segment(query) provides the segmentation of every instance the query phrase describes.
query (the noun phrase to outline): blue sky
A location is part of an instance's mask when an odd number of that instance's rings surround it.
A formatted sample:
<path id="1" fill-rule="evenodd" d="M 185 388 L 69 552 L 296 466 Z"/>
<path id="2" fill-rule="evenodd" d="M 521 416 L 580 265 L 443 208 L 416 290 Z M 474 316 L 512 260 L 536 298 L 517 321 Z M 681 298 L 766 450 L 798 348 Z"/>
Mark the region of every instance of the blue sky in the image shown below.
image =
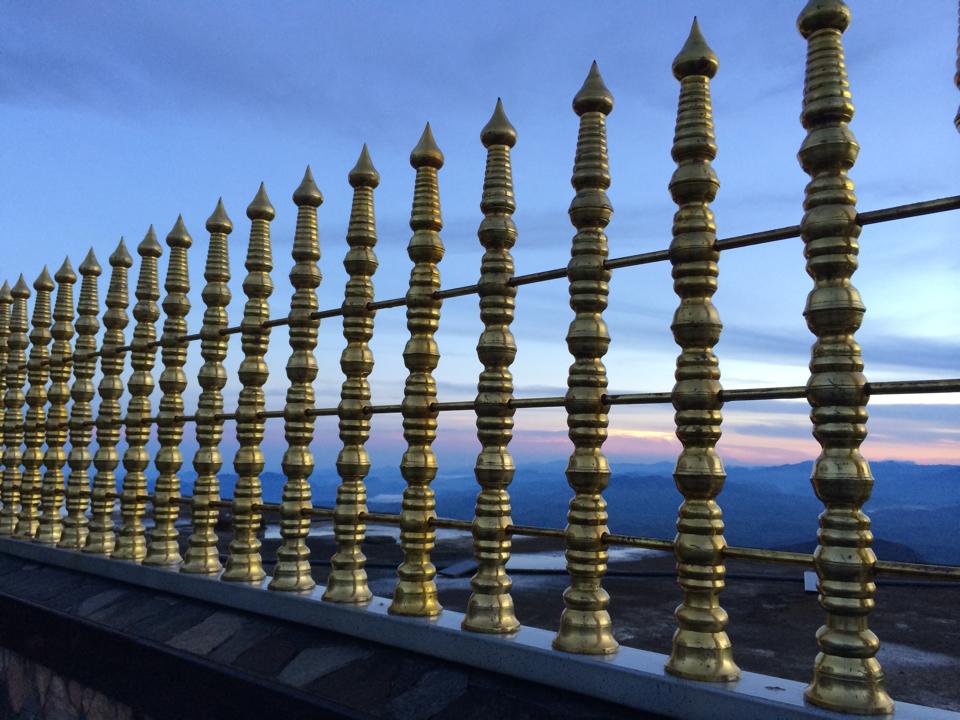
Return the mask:
<path id="1" fill-rule="evenodd" d="M 2 0 L 5 29 L 0 75 L 0 236 L 11 281 L 21 270 L 32 281 L 46 261 L 55 269 L 67 253 L 77 264 L 91 245 L 103 264 L 122 234 L 134 246 L 152 222 L 163 237 L 181 211 L 194 237 L 190 327 L 199 328 L 206 235 L 202 225 L 221 194 L 236 226 L 231 242 L 235 295 L 230 324 L 240 319 L 242 265 L 249 225 L 243 212 L 262 179 L 275 205 L 273 317 L 286 314 L 291 293 L 287 278 L 295 214 L 290 196 L 308 162 L 326 199 L 319 212 L 324 277 L 320 307 L 339 306 L 346 276 L 341 266 L 350 199 L 346 175 L 365 141 L 384 180 L 376 193 L 381 266 L 375 280 L 378 299 L 403 295 L 408 277 L 407 238 L 413 175 L 407 156 L 428 119 L 447 160 L 440 177 L 447 254 L 440 269 L 446 287 L 476 282 L 481 252 L 476 236 L 485 155 L 478 136 L 499 95 L 520 137 L 513 154 L 520 237 L 515 252 L 518 273 L 563 266 L 573 232 L 566 215 L 577 122 L 569 103 L 595 58 L 617 102 L 608 124 L 614 217 L 608 232 L 612 257 L 667 247 L 673 208 L 667 189 L 678 87 L 669 69 L 695 14 L 722 64 L 713 89 L 721 191 L 714 206 L 720 237 L 799 223 L 805 177 L 796 162 L 805 44 L 794 28 L 801 3 L 612 2 L 445 3 L 211 3 L 27 3 Z M 952 0 L 925 0 L 908 6 L 853 2 L 854 21 L 845 39 L 861 154 L 854 173 L 861 211 L 960 193 L 960 140 L 953 126 L 956 7 Z M 957 212 L 864 228 L 858 285 L 868 309 L 860 339 L 870 380 L 960 376 Z M 717 350 L 726 387 L 804 384 L 811 337 L 801 317 L 809 281 L 799 240 L 724 253 L 716 302 L 726 327 Z M 609 376 L 613 392 L 669 390 L 677 350 L 668 328 L 675 303 L 667 263 L 616 271 L 611 284 Z M 956 395 L 874 399 L 866 456 L 960 463 L 960 400 Z M 563 280 L 519 289 L 515 334 L 520 348 L 514 368 L 518 396 L 563 394 L 569 360 L 564 341 L 570 314 Z M 730 463 L 783 462 L 815 457 L 805 403 L 784 401 L 728 405 L 720 451 Z M 472 399 L 479 367 L 474 350 L 481 327 L 475 296 L 446 300 L 438 340 L 444 357 L 436 373 L 441 400 Z M 661 460 L 676 456 L 671 408 L 613 408 L 608 452 L 614 460 Z M 405 373 L 400 356 L 406 335 L 402 308 L 380 311 L 373 346 L 377 363 L 372 379 L 375 402 L 398 402 Z M 561 410 L 518 412 L 514 452 L 520 460 L 562 459 L 570 450 Z M 318 403 L 336 405 L 340 384 L 341 325 L 337 319 L 320 327 Z M 443 462 L 467 464 L 477 448 L 471 413 L 443 414 L 436 448 Z M 371 444 L 376 465 L 397 464 L 402 448 L 398 418 L 376 416 Z M 278 329 L 271 346 L 268 406 L 280 407 L 285 389 L 286 335 Z M 319 418 L 315 451 L 320 463 L 332 463 L 338 449 L 335 418 Z M 268 465 L 278 468 L 283 423 L 272 421 L 267 435 Z M 240 347 L 232 339 L 227 406 L 235 404 Z M 192 347 L 190 367 L 199 366 L 199 347 Z"/>

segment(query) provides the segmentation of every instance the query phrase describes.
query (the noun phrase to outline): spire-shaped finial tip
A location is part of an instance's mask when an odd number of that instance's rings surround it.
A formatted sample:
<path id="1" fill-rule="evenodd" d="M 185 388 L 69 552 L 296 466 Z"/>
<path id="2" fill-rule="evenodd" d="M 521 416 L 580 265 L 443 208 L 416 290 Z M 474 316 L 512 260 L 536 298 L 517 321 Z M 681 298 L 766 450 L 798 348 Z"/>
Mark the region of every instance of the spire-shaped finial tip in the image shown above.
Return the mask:
<path id="1" fill-rule="evenodd" d="M 684 45 L 672 63 L 673 74 L 679 80 L 689 76 L 705 76 L 712 79 L 719 69 L 719 61 L 716 55 L 707 43 L 700 30 L 698 19 L 694 17 L 690 32 Z"/>
<path id="2" fill-rule="evenodd" d="M 429 122 L 427 122 L 424 130 L 418 143 L 412 151 L 410 157 L 410 163 L 415 168 L 426 166 L 431 166 L 438 169 L 442 167 L 444 163 L 444 157 L 435 140 Z"/>
<path id="3" fill-rule="evenodd" d="M 162 247 L 158 241 L 154 226 L 151 224 L 144 238 L 138 246 L 137 249 L 138 254 L 143 257 L 152 257 L 159 258 L 162 254 Z"/>
<path id="4" fill-rule="evenodd" d="M 261 182 L 257 193 L 245 212 L 250 220 L 261 219 L 269 221 L 274 219 L 275 215 L 275 210 L 270 201 L 265 189 L 265 184 Z"/>
<path id="5" fill-rule="evenodd" d="M 93 248 L 91 247 L 79 267 L 79 271 L 83 275 L 99 276 L 102 272 L 102 268 L 99 263 L 95 255 Z"/>
<path id="6" fill-rule="evenodd" d="M 62 264 L 55 274 L 54 278 L 58 284 L 72 284 L 76 282 L 77 276 L 73 269 L 73 268 L 68 255 Z"/>
<path id="7" fill-rule="evenodd" d="M 7 304 L 11 303 L 13 299 L 11 294 L 10 289 L 9 283 L 5 280 L 0 288 L 0 303 Z"/>
<path id="8" fill-rule="evenodd" d="M 517 133 L 505 114 L 501 97 L 498 98 L 494 111 L 490 119 L 481 131 L 481 140 L 484 146 L 488 148 L 493 145 L 506 145 L 513 148 L 517 139 Z"/>
<path id="9" fill-rule="evenodd" d="M 579 115 L 593 111 L 608 114 L 612 111 L 614 104 L 613 96 L 605 84 L 599 70 L 598 63 L 594 60 L 586 79 L 573 100 L 573 109 Z"/>
<path id="10" fill-rule="evenodd" d="M 302 206 L 319 207 L 323 201 L 323 196 L 316 184 L 309 164 L 308 163 L 302 181 L 293 194 L 293 201 L 298 207 Z"/>
<path id="11" fill-rule="evenodd" d="M 40 274 L 34 282 L 34 289 L 38 291 L 51 291 L 55 289 L 55 285 L 46 265 L 45 265 Z"/>
<path id="12" fill-rule="evenodd" d="M 380 182 L 380 175 L 374 166 L 366 143 L 364 143 L 357 162 L 348 175 L 348 180 L 352 187 L 365 187 L 376 188 Z"/>
<path id="13" fill-rule="evenodd" d="M 232 232 L 233 228 L 233 224 L 226 211 L 221 196 L 218 201 L 214 211 L 207 220 L 205 226 L 207 231 L 211 233 L 219 233 L 228 234 Z"/>
<path id="14" fill-rule="evenodd" d="M 798 17 L 797 26 L 800 33 L 804 38 L 808 38 L 815 31 L 823 29 L 832 29 L 842 32 L 846 30 L 851 20 L 851 11 L 843 0 L 809 0 Z"/>
<path id="15" fill-rule="evenodd" d="M 130 268 L 133 264 L 133 260 L 126 246 L 124 239 L 123 240 L 122 236 L 115 250 L 110 256 L 108 260 L 111 267 L 117 267 Z"/>
<path id="16" fill-rule="evenodd" d="M 12 296 L 17 299 L 25 299 L 30 297 L 30 289 L 22 273 L 21 273 L 16 283 L 11 292 Z"/>
<path id="17" fill-rule="evenodd" d="M 188 248 L 192 246 L 192 238 L 188 231 L 182 218 L 182 214 L 178 214 L 178 217 L 173 227 L 166 237 L 166 242 L 169 247 L 177 247 Z"/>

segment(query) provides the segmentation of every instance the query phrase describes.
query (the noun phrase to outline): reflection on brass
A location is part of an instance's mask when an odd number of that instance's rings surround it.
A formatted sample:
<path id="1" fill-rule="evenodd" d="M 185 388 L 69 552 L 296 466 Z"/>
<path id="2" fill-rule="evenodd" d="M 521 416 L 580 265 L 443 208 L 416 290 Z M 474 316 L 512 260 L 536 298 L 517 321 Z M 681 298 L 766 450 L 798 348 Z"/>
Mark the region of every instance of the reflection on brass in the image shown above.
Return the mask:
<path id="1" fill-rule="evenodd" d="M 286 477 L 283 489 L 280 522 L 281 543 L 277 551 L 277 559 L 269 589 L 281 591 L 298 592 L 311 590 L 316 584 L 312 577 L 306 540 L 312 519 L 305 511 L 312 507 L 310 486 L 308 480 L 314 469 L 314 459 L 309 445 L 312 441 L 315 419 L 306 413 L 313 408 L 315 402 L 313 384 L 318 372 L 315 354 L 319 323 L 311 314 L 318 309 L 317 290 L 322 278 L 318 265 L 320 254 L 317 226 L 317 209 L 324 200 L 308 166 L 302 181 L 292 196 L 298 211 L 292 254 L 294 264 L 289 276 L 293 290 L 289 320 L 289 341 L 291 352 L 286 368 L 289 385 L 286 396 L 285 413 L 285 438 L 288 444 L 282 460 L 282 468 Z"/>
<path id="2" fill-rule="evenodd" d="M 8 282 L 4 281 L 0 291 L 0 433 L 2 433 L 4 425 L 5 409 L 2 399 L 6 390 L 6 375 L 9 350 L 8 342 L 10 335 L 10 311 L 13 300 Z M 2 498 L 2 475 L 0 475 L 0 498 Z"/>
<path id="3" fill-rule="evenodd" d="M 274 289 L 269 273 L 273 270 L 269 222 L 276 216 L 262 183 L 257 194 L 246 210 L 251 226 L 245 268 L 249 271 L 242 285 L 247 298 L 242 323 L 241 345 L 245 356 L 239 367 L 239 379 L 243 386 L 239 394 L 236 431 L 239 447 L 234 460 L 234 469 L 238 476 L 234 492 L 234 532 L 229 548 L 228 560 L 221 580 L 258 584 L 265 576 L 259 551 L 261 544 L 257 536 L 261 521 L 262 494 L 260 476 L 264 466 L 264 457 L 260 446 L 264 435 L 264 422 L 259 416 L 265 409 L 264 385 L 268 377 L 269 369 L 264 359 L 269 343 L 269 330 L 261 330 L 261 324 L 269 319 L 269 298 Z"/>
<path id="4" fill-rule="evenodd" d="M 854 114 L 845 67 L 841 35 L 850 22 L 850 10 L 839 0 L 812 0 L 798 18 L 798 29 L 809 44 L 801 121 L 807 133 L 798 155 L 801 166 L 812 177 L 805 190 L 802 236 L 808 272 L 814 282 L 804 313 L 810 331 L 816 335 L 807 387 L 814 433 L 822 448 L 811 476 L 814 488 L 826 508 L 820 516 L 819 546 L 815 554 L 820 602 L 827 614 L 826 623 L 816 634 L 820 652 L 815 661 L 814 677 L 804 696 L 812 703 L 833 710 L 863 714 L 891 713 L 894 705 L 884 688 L 884 675 L 876 656 L 880 641 L 868 628 L 868 616 L 874 604 L 876 558 L 871 548 L 870 520 L 860 509 L 870 496 L 873 482 L 869 466 L 858 450 L 866 435 L 866 386 L 860 349 L 854 338 L 865 311 L 859 295 L 850 280 L 857 266 L 859 226 L 856 221 L 855 196 L 848 172 L 855 162 L 860 148 L 848 126 Z"/>
<path id="5" fill-rule="evenodd" d="M 170 250 L 164 287 L 167 292 L 162 304 L 165 317 L 161 339 L 161 356 L 163 367 L 159 381 L 161 396 L 156 420 L 159 445 L 154 461 L 158 473 L 152 503 L 154 524 L 143 564 L 171 567 L 181 565 L 177 531 L 175 523 L 179 515 L 180 482 L 178 474 L 184 462 L 179 445 L 182 441 L 184 423 L 180 418 L 184 412 L 183 393 L 188 382 L 183 368 L 187 357 L 187 344 L 178 341 L 178 337 L 187 333 L 186 316 L 191 308 L 187 293 L 190 289 L 186 251 L 192 246 L 192 239 L 184 224 L 182 216 L 178 216 L 176 223 L 165 239 Z"/>
<path id="6" fill-rule="evenodd" d="M 102 317 L 105 330 L 101 355 L 102 378 L 99 387 L 100 402 L 96 422 L 97 449 L 93 461 L 96 470 L 92 485 L 90 522 L 84 552 L 110 556 L 115 548 L 115 538 L 113 516 L 117 486 L 116 469 L 120 460 L 117 448 L 120 436 L 120 400 L 124 390 L 121 378 L 126 355 L 116 349 L 124 344 L 124 332 L 129 320 L 126 310 L 129 302 L 128 289 L 128 271 L 133 262 L 122 239 L 109 260 L 112 269 L 106 300 L 107 309 Z"/>
<path id="7" fill-rule="evenodd" d="M 334 602 L 360 604 L 368 602 L 372 597 L 364 567 L 366 560 L 362 548 L 366 527 L 360 516 L 367 511 L 364 480 L 370 469 L 370 461 L 365 445 L 370 433 L 370 418 L 363 410 L 371 401 L 370 385 L 367 379 L 374 366 L 373 355 L 368 343 L 372 339 L 375 313 L 368 305 L 374 299 L 374 287 L 371 279 L 378 266 L 375 250 L 377 238 L 374 210 L 374 191 L 381 180 L 364 145 L 357 163 L 347 177 L 354 190 L 351 214 L 346 236 L 349 247 L 343 263 L 349 277 L 344 291 L 343 334 L 348 343 L 339 358 L 344 377 L 338 409 L 340 440 L 344 443 L 336 461 L 341 482 L 338 488 L 333 522 L 336 545 L 323 599 Z"/>
<path id="8" fill-rule="evenodd" d="M 675 410 L 676 433 L 683 447 L 673 476 L 684 499 L 679 511 L 674 549 L 677 561 L 678 580 L 683 592 L 683 602 L 676 610 L 677 627 L 666 671 L 688 679 L 725 682 L 737 679 L 740 673 L 734 661 L 731 643 L 726 633 L 727 615 L 718 602 L 725 581 L 723 521 L 721 510 L 715 500 L 725 481 L 725 471 L 715 446 L 721 435 L 722 407 L 719 363 L 712 349 L 719 340 L 723 324 L 711 299 L 717 288 L 719 252 L 716 248 L 716 227 L 709 203 L 714 200 L 720 185 L 711 164 L 716 155 L 709 82 L 720 65 L 694 22 L 688 40 L 673 62 L 673 72 L 681 87 L 672 155 L 677 164 L 668 188 L 678 208 L 673 220 L 673 239 L 670 248 L 674 289 L 680 300 L 670 328 L 681 351 L 677 359 L 672 399 Z"/>
<path id="9" fill-rule="evenodd" d="M 123 458 L 125 472 L 120 496 L 122 524 L 117 535 L 113 558 L 139 562 L 146 556 L 145 528 L 143 522 L 147 484 L 146 470 L 150 461 L 150 455 L 146 448 L 151 432 L 151 397 L 154 387 L 153 370 L 156 358 L 155 344 L 156 334 L 155 324 L 161 313 L 156 301 L 160 298 L 157 264 L 163 252 L 152 225 L 137 250 L 141 260 L 135 295 L 138 301 L 132 310 L 136 323 L 131 344 L 131 360 L 132 372 L 128 382 L 129 396 L 125 425 L 125 435 L 128 446 Z"/>
<path id="10" fill-rule="evenodd" d="M 46 421 L 46 449 L 43 461 L 45 468 L 41 489 L 41 513 L 36 542 L 53 545 L 59 542 L 62 531 L 61 513 L 64 490 L 64 477 L 63 468 L 68 457 L 64 448 L 67 440 L 68 422 L 67 404 L 70 398 L 70 380 L 73 360 L 71 342 L 74 332 L 74 313 L 73 290 L 77 277 L 67 257 L 54 277 L 57 284 L 57 293 L 51 330 L 53 341 L 50 358 L 50 384 L 47 394 L 50 403 Z"/>
<path id="11" fill-rule="evenodd" d="M 574 98 L 573 109 L 581 118 L 572 183 L 577 193 L 569 209 L 570 219 L 577 231 L 572 244 L 572 256 L 568 266 L 570 305 L 575 314 L 567 335 L 568 349 L 575 359 L 569 371 L 566 399 L 567 423 L 574 448 L 566 470 L 567 480 L 575 494 L 569 505 L 566 555 L 570 584 L 564 593 L 564 607 L 554 649 L 583 654 L 610 654 L 617 650 L 608 611 L 609 595 L 600 585 L 609 556 L 602 539 L 607 530 L 606 504 L 601 495 L 609 480 L 610 468 L 601 448 L 607 436 L 608 415 L 604 395 L 608 383 L 602 359 L 611 340 L 601 312 L 606 308 L 610 273 L 604 266 L 608 251 L 604 229 L 612 216 L 612 207 L 605 191 L 610 185 L 606 140 L 606 117 L 613 109 L 613 99 L 594 63 L 581 89 Z"/>
<path id="12" fill-rule="evenodd" d="M 38 530 L 41 481 L 42 477 L 40 469 L 43 461 L 43 447 L 45 436 L 47 392 L 46 385 L 49 374 L 49 345 L 52 339 L 51 330 L 51 294 L 55 286 L 46 266 L 33 284 L 36 294 L 31 324 L 30 345 L 27 371 L 29 386 L 26 396 L 27 409 L 25 421 L 23 468 L 21 487 L 21 506 L 13 536 L 23 539 L 34 539 Z"/>
<path id="13" fill-rule="evenodd" d="M 95 391 L 93 380 L 96 369 L 96 359 L 91 353 L 97 349 L 97 337 L 100 327 L 99 321 L 98 278 L 103 270 L 91 249 L 78 268 L 82 279 L 77 309 L 76 332 L 77 336 L 74 350 L 73 381 L 70 396 L 72 400 L 69 427 L 70 450 L 68 461 L 70 469 L 66 484 L 66 513 L 63 519 L 63 528 L 58 545 L 63 549 L 82 550 L 87 538 L 89 522 L 86 515 L 91 481 L 89 470 L 92 459 L 90 448 L 93 432 L 93 418 L 91 404 Z"/>
<path id="14" fill-rule="evenodd" d="M 439 352 L 434 336 L 439 324 L 441 301 L 433 296 L 440 286 L 439 263 L 445 253 L 439 232 L 442 228 L 437 175 L 445 160 L 427 124 L 420 141 L 410 154 L 410 163 L 417 170 L 410 226 L 414 233 L 408 245 L 408 255 L 414 264 L 406 298 L 408 328 L 411 334 L 402 354 L 409 373 L 405 383 L 402 409 L 404 434 L 407 445 L 400 466 L 406 485 L 403 493 L 400 532 L 403 560 L 398 569 L 399 578 L 389 610 L 393 614 L 413 616 L 437 616 L 441 611 L 435 583 L 436 568 L 430 561 L 430 553 L 435 543 L 435 532 L 429 523 L 435 516 L 435 497 L 430 485 L 438 470 L 432 444 L 436 436 L 437 412 L 432 406 L 436 399 L 436 383 L 432 374 L 439 361 Z"/>
<path id="15" fill-rule="evenodd" d="M 26 379 L 26 349 L 29 345 L 27 313 L 27 301 L 30 296 L 30 289 L 21 274 L 10 294 L 12 305 L 9 317 L 8 355 L 5 370 L 6 378 L 4 400 L 4 464 L 3 483 L 0 495 L 3 504 L 0 510 L 0 536 L 12 535 L 16 526 L 22 476 L 22 446 L 24 434 L 24 415 L 23 408 L 25 401 L 23 386 Z"/>
<path id="16" fill-rule="evenodd" d="M 223 418 L 224 402 L 222 391 L 228 378 L 223 363 L 227 356 L 229 338 L 220 334 L 228 325 L 227 307 L 232 299 L 229 283 L 231 276 L 229 263 L 228 236 L 233 231 L 233 225 L 220 198 L 213 213 L 206 221 L 206 228 L 210 235 L 204 277 L 207 282 L 202 294 L 205 305 L 201 335 L 201 355 L 204 361 L 198 375 L 200 388 L 196 421 L 196 434 L 198 446 L 192 463 L 196 474 L 191 506 L 192 531 L 181 572 L 201 574 L 216 574 L 221 568 L 215 528 L 219 515 L 217 504 L 221 500 L 218 476 L 223 464 L 219 446 L 223 436 Z"/>
<path id="17" fill-rule="evenodd" d="M 477 432 L 482 448 L 476 460 L 475 475 L 480 486 L 472 529 L 477 570 L 471 581 L 472 591 L 462 625 L 464 629 L 479 632 L 506 634 L 519 628 L 510 591 L 512 584 L 505 567 L 511 552 L 511 538 L 505 529 L 511 525 L 510 497 L 507 490 L 516 469 L 507 446 L 512 437 L 514 408 L 510 405 L 513 395 L 513 378 L 509 368 L 516 355 L 516 342 L 509 328 L 514 316 L 516 289 L 508 284 L 514 273 L 514 263 L 510 250 L 515 244 L 517 233 L 512 215 L 516 208 L 513 190 L 510 150 L 516 144 L 517 134 L 504 112 L 502 102 L 498 99 L 493 115 L 481 133 L 481 141 L 488 151 L 481 207 L 484 217 L 478 229 L 478 237 L 484 249 L 479 285 L 480 313 L 484 326 L 477 345 L 478 358 L 483 365 L 475 404 Z"/>

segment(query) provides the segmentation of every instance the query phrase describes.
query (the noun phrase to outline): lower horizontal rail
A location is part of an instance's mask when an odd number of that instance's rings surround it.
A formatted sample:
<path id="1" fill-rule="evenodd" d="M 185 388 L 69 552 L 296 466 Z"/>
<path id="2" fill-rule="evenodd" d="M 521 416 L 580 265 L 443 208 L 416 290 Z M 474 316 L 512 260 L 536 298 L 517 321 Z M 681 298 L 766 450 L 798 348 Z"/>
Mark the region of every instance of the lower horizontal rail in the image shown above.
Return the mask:
<path id="1" fill-rule="evenodd" d="M 878 560 L 875 566 L 876 571 L 882 574 L 906 576 L 931 580 L 943 580 L 960 582 L 960 566 L 884 561 Z M 809 567 L 814 567 L 814 558 L 812 554 L 757 548 L 727 546 L 722 550 L 725 558 Z M 606 533 L 602 539 L 606 546 L 632 547 L 669 552 L 673 552 L 674 544 L 672 540 L 612 533 Z M 562 539 L 567 537 L 564 529 L 512 524 L 504 529 L 510 535 Z M 367 523 L 400 526 L 401 518 L 399 513 L 367 512 L 360 514 L 359 521 Z M 473 529 L 473 521 L 435 517 L 430 520 L 430 527 L 468 531 Z M 331 520 L 335 514 L 335 508 L 315 506 L 304 511 L 304 515 Z M 257 505 L 257 510 L 281 513 L 282 504 L 263 502 Z M 213 507 L 229 508 L 233 504 L 231 500 L 221 500 L 206 504 Z M 192 497 L 181 497 L 176 500 L 181 505 L 192 505 Z"/>

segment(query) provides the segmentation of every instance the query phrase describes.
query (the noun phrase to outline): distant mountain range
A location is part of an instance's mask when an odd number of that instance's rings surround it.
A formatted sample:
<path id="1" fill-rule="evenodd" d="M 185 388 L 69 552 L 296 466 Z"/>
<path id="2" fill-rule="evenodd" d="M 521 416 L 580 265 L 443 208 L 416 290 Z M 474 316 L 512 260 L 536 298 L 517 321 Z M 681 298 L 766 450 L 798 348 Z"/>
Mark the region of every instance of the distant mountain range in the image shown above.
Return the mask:
<path id="1" fill-rule="evenodd" d="M 865 509 L 872 520 L 877 552 L 880 559 L 960 564 L 960 549 L 954 541 L 960 516 L 960 466 L 883 461 L 871 463 L 875 481 L 873 494 Z M 719 499 L 725 518 L 727 542 L 732 545 L 812 550 L 816 543 L 817 519 L 822 507 L 810 484 L 811 462 L 762 467 L 727 467 L 727 483 Z M 673 463 L 634 464 L 617 463 L 604 497 L 607 501 L 611 531 L 663 538 L 674 537 L 676 511 L 681 499 L 672 478 Z M 510 488 L 514 522 L 563 528 L 571 492 L 564 475 L 564 461 L 545 463 L 527 463 L 520 466 Z M 463 519 L 472 519 L 477 488 L 471 469 L 442 469 L 433 485 L 437 495 L 438 515 Z M 391 513 L 399 510 L 404 483 L 398 468 L 376 468 L 367 479 L 369 509 Z M 320 470 L 311 479 L 316 505 L 332 505 L 339 480 L 334 470 Z M 264 473 L 261 479 L 266 501 L 279 502 L 284 477 L 277 473 Z M 221 477 L 224 497 L 230 497 L 236 477 L 226 474 Z M 192 476 L 184 474 L 184 493 L 191 493 Z"/>

